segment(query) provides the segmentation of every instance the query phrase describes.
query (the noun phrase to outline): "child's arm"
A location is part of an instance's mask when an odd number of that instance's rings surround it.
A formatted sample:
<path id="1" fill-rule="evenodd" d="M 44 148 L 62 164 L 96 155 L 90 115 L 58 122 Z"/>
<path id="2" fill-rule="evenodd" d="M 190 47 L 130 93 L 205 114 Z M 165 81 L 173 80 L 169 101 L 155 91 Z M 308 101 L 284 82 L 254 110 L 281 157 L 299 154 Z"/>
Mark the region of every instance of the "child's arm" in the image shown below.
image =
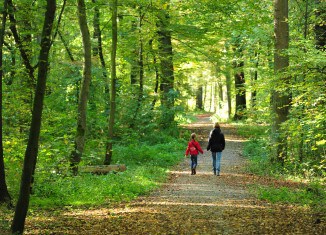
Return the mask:
<path id="1" fill-rule="evenodd" d="M 203 154 L 203 151 L 198 141 L 197 144 L 197 148 L 200 153 Z"/>

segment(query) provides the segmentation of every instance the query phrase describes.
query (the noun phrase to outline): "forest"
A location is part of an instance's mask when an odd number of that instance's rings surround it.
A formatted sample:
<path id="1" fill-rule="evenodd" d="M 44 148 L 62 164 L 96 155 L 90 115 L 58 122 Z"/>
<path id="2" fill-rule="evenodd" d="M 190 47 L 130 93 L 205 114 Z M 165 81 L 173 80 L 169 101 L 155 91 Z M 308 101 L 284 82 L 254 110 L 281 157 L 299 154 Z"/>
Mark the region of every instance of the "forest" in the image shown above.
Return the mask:
<path id="1" fill-rule="evenodd" d="M 197 113 L 210 113 L 212 122 L 230 123 L 245 130 L 245 135 L 249 136 L 248 147 L 255 153 L 259 147 L 258 164 L 267 164 L 271 174 L 285 175 L 324 185 L 326 173 L 326 47 L 326 0 L 221 0 L 217 1 L 207 0 L 48 0 L 44 1 L 12 0 L 3 0 L 0 7 L 1 16 L 0 39 L 0 105 L 1 124 L 0 137 L 0 202 L 12 217 L 10 222 L 1 222 L 0 227 L 10 227 L 12 234 L 23 234 L 27 211 L 37 208 L 92 205 L 131 200 L 152 190 L 166 178 L 168 170 L 182 159 L 185 144 L 191 134 L 180 126 L 194 121 Z M 126 165 L 127 171 L 100 176 L 82 173 L 83 166 L 112 165 Z M 100 187 L 103 183 L 108 184 L 106 188 Z"/>

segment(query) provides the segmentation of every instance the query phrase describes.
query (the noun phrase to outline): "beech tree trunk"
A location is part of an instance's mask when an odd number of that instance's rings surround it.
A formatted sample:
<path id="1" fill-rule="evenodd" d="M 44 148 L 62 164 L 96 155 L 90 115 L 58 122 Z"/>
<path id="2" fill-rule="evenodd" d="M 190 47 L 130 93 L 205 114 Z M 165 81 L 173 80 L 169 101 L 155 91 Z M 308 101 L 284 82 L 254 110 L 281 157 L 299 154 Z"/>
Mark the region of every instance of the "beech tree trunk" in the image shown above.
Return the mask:
<path id="1" fill-rule="evenodd" d="M 93 53 L 96 57 L 97 54 L 99 57 L 102 69 L 103 79 L 104 77 L 106 85 L 105 88 L 105 94 L 107 98 L 107 104 L 109 104 L 110 99 L 109 90 L 109 86 L 107 82 L 108 78 L 105 59 L 104 58 L 103 50 L 102 35 L 100 27 L 100 12 L 97 4 L 97 0 L 92 0 L 93 3 L 95 3 L 94 12 L 94 19 L 93 23 L 94 31 L 93 37 L 96 41 L 97 42 L 95 46 L 94 45 Z"/>
<path id="2" fill-rule="evenodd" d="M 253 109 L 256 105 L 257 91 L 256 86 L 258 79 L 258 74 L 259 58 L 259 54 L 256 50 L 255 55 L 255 61 L 256 59 L 255 66 L 255 70 L 252 76 L 252 82 L 254 85 L 254 87 L 251 94 L 251 105 Z"/>
<path id="3" fill-rule="evenodd" d="M 316 16 L 317 20 L 315 26 L 315 31 L 316 47 L 321 50 L 325 50 L 326 40 L 326 23 L 325 25 L 326 19 L 326 1 L 316 0 L 317 8 L 316 12 Z"/>
<path id="4" fill-rule="evenodd" d="M 245 79 L 245 75 L 243 69 L 244 66 L 244 62 L 242 58 L 243 56 L 243 51 L 241 47 L 240 43 L 236 43 L 234 51 L 236 52 L 236 57 L 239 57 L 239 61 L 234 62 L 234 66 L 235 72 L 234 76 L 235 82 L 236 97 L 235 112 L 234 119 L 237 120 L 243 119 L 245 114 L 244 113 L 246 110 L 246 98 Z"/>
<path id="5" fill-rule="evenodd" d="M 108 126 L 108 135 L 106 147 L 106 151 L 105 156 L 104 165 L 108 165 L 111 163 L 112 159 L 113 151 L 112 153 L 113 143 L 113 135 L 114 131 L 113 131 L 115 119 L 116 105 L 116 85 L 117 81 L 116 72 L 116 63 L 117 41 L 117 30 L 118 32 L 117 25 L 117 7 L 118 1 L 116 0 L 112 0 L 112 40 L 111 61 L 111 93 L 110 110 L 110 114 Z"/>
<path id="6" fill-rule="evenodd" d="M 196 96 L 196 108 L 200 110 L 203 110 L 203 86 L 201 85 L 199 85 L 198 89 L 197 87 Z"/>
<path id="7" fill-rule="evenodd" d="M 75 176 L 78 172 L 78 165 L 81 160 L 82 155 L 84 150 L 85 142 L 86 126 L 87 108 L 87 104 L 91 79 L 91 44 L 90 35 L 87 23 L 86 10 L 85 4 L 84 0 L 77 0 L 78 16 L 79 26 L 81 31 L 83 44 L 84 54 L 84 62 L 83 77 L 80 90 L 78 102 L 77 119 L 77 129 L 75 139 L 75 148 L 72 152 L 70 161 L 73 173 Z"/>
<path id="8" fill-rule="evenodd" d="M 154 98 L 152 102 L 152 107 L 151 109 L 153 110 L 156 104 L 157 100 L 159 84 L 159 74 L 157 62 L 157 58 L 155 53 L 153 49 L 153 42 L 152 38 L 149 42 L 150 51 L 153 57 L 153 65 L 155 69 L 155 79 L 154 94 Z"/>
<path id="9" fill-rule="evenodd" d="M 12 206 L 11 199 L 6 183 L 5 170 L 4 160 L 3 145 L 3 135 L 2 120 L 3 98 L 2 90 L 3 78 L 3 49 L 5 30 L 7 14 L 8 1 L 4 0 L 3 4 L 2 19 L 0 31 L 0 204 L 7 204 L 9 208 L 10 207 Z"/>
<path id="10" fill-rule="evenodd" d="M 44 96 L 45 92 L 48 67 L 48 60 L 51 43 L 51 36 L 52 28 L 55 16 L 56 4 L 56 0 L 47 0 L 46 12 L 45 12 L 43 29 L 42 33 L 40 53 L 38 63 L 38 75 L 36 88 L 33 106 L 32 119 L 30 128 L 29 137 L 24 159 L 23 173 L 22 174 L 20 190 L 12 225 L 12 234 L 21 234 L 23 233 L 26 215 L 28 210 L 30 194 L 30 187 L 34 166 L 35 166 L 38 152 L 38 144 L 40 132 Z"/>
<path id="11" fill-rule="evenodd" d="M 158 45 L 159 43 L 158 50 L 159 52 L 160 66 L 161 84 L 160 89 L 162 93 L 161 96 L 161 101 L 163 113 L 162 114 L 162 123 L 164 127 L 165 124 L 170 125 L 174 120 L 174 113 L 173 109 L 174 105 L 174 96 L 171 92 L 173 91 L 174 87 L 174 77 L 173 58 L 173 54 L 171 36 L 171 32 L 169 28 L 170 24 L 170 16 L 168 11 L 169 7 L 167 6 L 165 10 L 161 9 L 158 14 L 158 19 L 157 23 L 158 31 L 157 30 L 158 38 Z M 166 1 L 166 4 L 169 5 L 169 1 Z"/>
<path id="12" fill-rule="evenodd" d="M 227 69 L 226 73 L 225 71 L 226 81 L 226 86 L 227 92 L 226 90 L 227 96 L 228 113 L 228 118 L 231 118 L 232 108 L 232 99 L 231 86 L 232 82 L 230 72 L 228 68 Z"/>
<path id="13" fill-rule="evenodd" d="M 288 14 L 288 0 L 274 0 L 274 29 L 275 41 L 274 64 L 274 72 L 278 83 L 276 87 L 283 86 L 288 86 L 289 82 L 289 76 L 284 74 L 289 65 L 289 57 L 286 50 L 288 49 L 289 45 L 289 37 Z M 273 90 L 271 100 L 272 105 L 272 109 L 274 116 L 272 128 L 272 138 L 276 148 L 276 152 L 273 154 L 272 159 L 283 163 L 285 158 L 287 154 L 287 147 L 286 140 L 282 137 L 281 132 L 281 124 L 287 120 L 290 107 L 291 97 L 289 89 L 284 90 L 286 91 Z"/>
<path id="14" fill-rule="evenodd" d="M 133 113 L 133 117 L 131 121 L 130 127 L 133 128 L 135 127 L 137 117 L 141 108 L 142 103 L 143 99 L 144 87 L 144 57 L 142 29 L 143 23 L 143 19 L 145 15 L 142 11 L 141 7 L 139 10 L 139 15 L 138 20 L 139 18 L 138 31 L 138 45 L 135 47 L 138 48 L 137 57 L 137 61 L 136 65 L 132 65 L 133 68 L 132 71 L 136 76 L 132 76 L 134 77 L 134 81 L 135 83 L 137 77 L 139 77 L 139 87 L 137 96 L 137 102 L 136 107 Z"/>

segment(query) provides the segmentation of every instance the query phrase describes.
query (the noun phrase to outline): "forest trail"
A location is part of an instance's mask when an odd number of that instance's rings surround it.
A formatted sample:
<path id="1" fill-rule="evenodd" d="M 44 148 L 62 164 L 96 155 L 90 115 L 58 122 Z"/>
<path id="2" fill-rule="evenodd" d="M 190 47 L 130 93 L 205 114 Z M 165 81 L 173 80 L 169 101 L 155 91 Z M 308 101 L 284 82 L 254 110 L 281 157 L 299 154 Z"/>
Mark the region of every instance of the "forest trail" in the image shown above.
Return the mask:
<path id="1" fill-rule="evenodd" d="M 221 176 L 214 176 L 212 170 L 212 162 L 210 152 L 206 151 L 208 133 L 212 127 L 212 123 L 207 115 L 201 115 L 196 123 L 186 126 L 186 129 L 196 132 L 205 154 L 199 156 L 197 175 L 190 175 L 189 158 L 186 158 L 172 170 L 168 181 L 150 195 L 141 197 L 131 202 L 117 205 L 111 208 L 82 209 L 67 211 L 58 211 L 52 214 L 48 212 L 39 218 L 48 218 L 48 228 L 41 227 L 37 228 L 37 220 L 35 216 L 26 226 L 26 234 L 144 234 L 326 234 L 325 221 L 324 215 L 317 214 L 307 208 L 290 205 L 271 204 L 256 199 L 254 194 L 250 193 L 249 187 L 254 184 L 280 184 L 285 183 L 263 178 L 245 173 L 246 160 L 241 156 L 243 140 L 236 135 L 235 128 L 227 124 L 222 124 L 221 128 L 226 137 L 226 148 L 223 152 L 221 166 Z"/>

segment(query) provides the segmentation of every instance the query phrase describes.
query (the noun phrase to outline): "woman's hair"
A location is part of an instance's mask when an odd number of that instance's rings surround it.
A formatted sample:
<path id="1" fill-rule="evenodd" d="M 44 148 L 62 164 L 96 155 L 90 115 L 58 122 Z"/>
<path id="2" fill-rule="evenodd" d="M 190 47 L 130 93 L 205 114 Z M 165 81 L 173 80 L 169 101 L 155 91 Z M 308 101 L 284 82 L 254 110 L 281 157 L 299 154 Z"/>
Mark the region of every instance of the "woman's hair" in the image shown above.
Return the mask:
<path id="1" fill-rule="evenodd" d="M 214 123 L 214 128 L 220 128 L 220 126 L 218 122 Z"/>
<path id="2" fill-rule="evenodd" d="M 191 135 L 191 139 L 195 139 L 196 135 L 197 134 L 193 133 Z"/>

